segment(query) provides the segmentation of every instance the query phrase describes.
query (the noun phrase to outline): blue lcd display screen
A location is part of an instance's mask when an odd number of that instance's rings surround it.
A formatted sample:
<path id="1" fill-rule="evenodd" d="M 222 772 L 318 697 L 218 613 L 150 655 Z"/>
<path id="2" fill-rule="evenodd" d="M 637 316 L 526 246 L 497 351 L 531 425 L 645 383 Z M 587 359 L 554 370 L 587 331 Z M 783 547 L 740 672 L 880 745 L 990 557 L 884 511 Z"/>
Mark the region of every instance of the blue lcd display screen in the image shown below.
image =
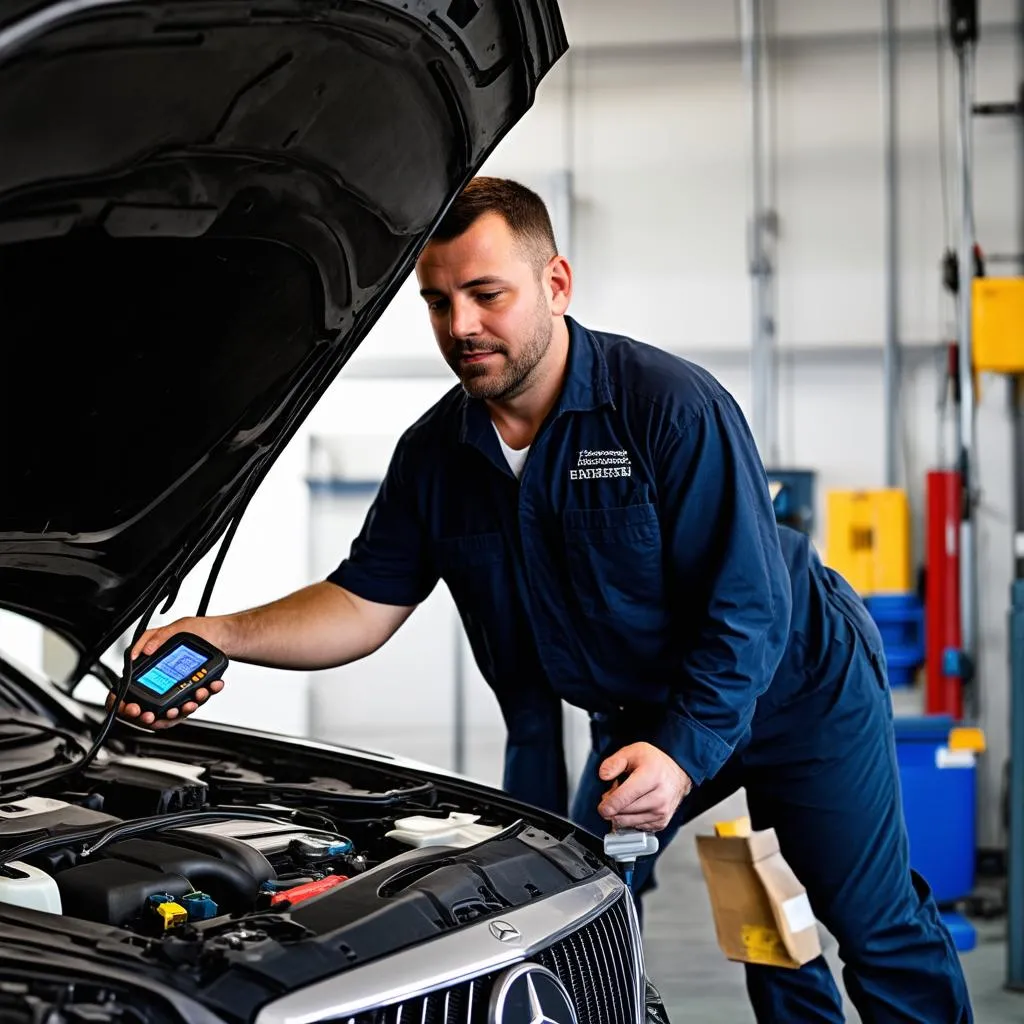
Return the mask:
<path id="1" fill-rule="evenodd" d="M 185 645 L 181 645 L 170 652 L 138 678 L 136 682 L 158 695 L 162 695 L 184 680 L 189 679 L 194 672 L 208 660 L 206 655 L 200 653 Z"/>

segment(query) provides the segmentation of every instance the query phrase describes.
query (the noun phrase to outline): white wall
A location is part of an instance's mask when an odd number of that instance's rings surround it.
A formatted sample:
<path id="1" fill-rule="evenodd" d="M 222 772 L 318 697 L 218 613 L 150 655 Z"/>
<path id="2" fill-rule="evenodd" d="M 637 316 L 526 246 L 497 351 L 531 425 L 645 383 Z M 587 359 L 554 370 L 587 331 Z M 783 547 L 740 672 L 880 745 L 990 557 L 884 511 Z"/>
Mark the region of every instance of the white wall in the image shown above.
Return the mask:
<path id="1" fill-rule="evenodd" d="M 536 105 L 499 148 L 484 170 L 528 180 L 555 201 L 568 171 L 573 186 L 572 233 L 560 231 L 578 276 L 573 313 L 593 327 L 616 329 L 691 355 L 719 374 L 749 413 L 749 286 L 746 271 L 748 137 L 735 5 L 682 0 L 563 0 L 573 52 L 541 87 Z M 780 455 L 784 463 L 818 470 L 821 489 L 883 484 L 884 174 L 881 92 L 880 5 L 823 0 L 775 0 L 773 22 L 780 36 L 774 50 L 778 305 Z M 213 603 L 213 611 L 252 605 L 301 585 L 343 556 L 362 516 L 359 499 L 330 510 L 310 506 L 305 481 L 310 436 L 343 437 L 348 476 L 380 476 L 397 433 L 450 385 L 445 376 L 410 379 L 439 364 L 415 290 L 409 283 L 270 474 L 238 534 Z M 450 763 L 453 649 L 449 641 L 447 595 L 439 594 L 383 653 L 363 665 L 309 679 L 235 666 L 226 693 L 204 711 L 209 717 L 384 746 Z M 946 238 L 939 166 L 939 83 L 933 0 L 901 0 L 899 10 L 900 330 L 911 352 L 903 384 L 902 474 L 919 512 L 923 473 L 936 462 L 936 375 L 928 347 L 951 337 L 952 308 L 939 287 L 938 264 Z M 1006 610 L 1009 580 L 1010 455 L 1001 381 L 986 384 L 980 409 L 982 606 L 982 721 L 989 734 L 980 840 L 1000 842 L 994 809 L 1007 741 Z M 1019 251 L 1017 138 L 1009 121 L 986 118 L 975 123 L 977 226 L 983 246 L 991 251 Z M 986 32 L 986 24 L 1012 22 L 1016 0 L 986 0 L 977 79 L 978 99 L 1009 100 L 1016 88 L 1012 39 Z M 500 727 L 479 676 L 467 671 L 476 743 L 469 770 L 496 781 Z M 955 188 L 953 56 L 944 48 L 950 188 Z M 200 568 L 173 613 L 193 609 L 201 591 Z M 379 727 L 384 712 L 395 716 L 391 732 Z"/>

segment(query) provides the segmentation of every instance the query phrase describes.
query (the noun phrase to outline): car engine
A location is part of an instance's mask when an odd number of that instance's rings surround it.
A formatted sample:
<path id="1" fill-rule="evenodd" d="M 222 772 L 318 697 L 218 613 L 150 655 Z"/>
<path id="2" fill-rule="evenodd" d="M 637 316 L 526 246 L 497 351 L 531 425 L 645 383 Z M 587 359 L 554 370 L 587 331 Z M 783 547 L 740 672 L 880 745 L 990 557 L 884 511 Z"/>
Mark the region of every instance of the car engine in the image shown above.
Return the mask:
<path id="1" fill-rule="evenodd" d="M 33 871 L 0 880 L 0 901 L 14 902 L 24 890 L 23 904 L 99 923 L 151 933 L 224 914 L 239 914 L 276 900 L 279 904 L 291 888 L 311 895 L 317 890 L 301 887 L 330 878 L 346 879 L 365 870 L 366 858 L 355 853 L 349 840 L 320 831 L 313 833 L 287 821 L 261 823 L 228 819 L 222 822 L 158 831 L 144 837 L 112 842 L 90 857 L 72 845 L 54 847 L 38 854 Z M 41 820 L 73 810 L 61 801 L 29 798 L 0 808 L 0 818 L 7 839 L 11 825 L 34 829 Z M 119 820 L 96 811 L 83 816 L 80 808 L 77 817 L 94 825 L 117 825 Z"/>
<path id="2" fill-rule="evenodd" d="M 633 1024 L 646 1007 L 638 926 L 623 884 L 602 857 L 600 841 L 559 818 L 514 801 L 499 790 L 382 756 L 193 722 L 156 734 L 119 722 L 92 763 L 52 774 L 62 763 L 73 766 L 90 743 L 91 730 L 57 698 L 46 708 L 8 699 L 0 683 L 0 906 L 0 1011 L 35 998 L 41 1007 L 76 1006 L 82 1014 L 51 1019 L 126 1024 L 182 1021 L 278 1024 L 300 1019 L 365 1024 L 396 1024 L 404 1019 L 483 1022 L 490 993 L 499 990 L 511 966 L 524 960 L 558 978 L 577 1007 L 579 1024 Z M 141 988 L 163 1002 L 166 1015 L 133 1016 Z"/>
<path id="3" fill-rule="evenodd" d="M 34 908 L 156 937 L 193 923 L 293 907 L 417 849 L 468 847 L 497 834 L 512 821 L 462 811 L 436 801 L 438 794 L 429 783 L 392 778 L 370 780 L 364 767 L 349 781 L 322 775 L 305 776 L 295 765 L 266 764 L 267 773 L 226 760 L 218 752 L 196 764 L 194 749 L 190 761 L 112 753 L 74 779 L 75 788 L 56 796 L 26 795 L 0 805 L 0 850 L 8 861 L 0 876 L 0 903 Z M 455 911 L 460 920 L 473 918 L 473 899 Z M 24 861 L 16 859 L 24 845 L 33 848 Z"/>

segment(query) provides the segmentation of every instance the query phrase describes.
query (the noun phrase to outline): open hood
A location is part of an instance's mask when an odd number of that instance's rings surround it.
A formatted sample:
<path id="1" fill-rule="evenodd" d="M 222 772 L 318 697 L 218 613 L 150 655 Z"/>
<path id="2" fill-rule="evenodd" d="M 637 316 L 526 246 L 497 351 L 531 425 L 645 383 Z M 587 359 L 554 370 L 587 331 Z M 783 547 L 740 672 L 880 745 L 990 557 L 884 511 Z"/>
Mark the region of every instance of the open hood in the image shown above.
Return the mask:
<path id="1" fill-rule="evenodd" d="M 259 4 L 235 0 L 0 0 L 0 381 L 0 605 L 33 616 L 86 650 L 101 651 L 196 563 L 221 534 L 398 288 L 447 204 L 532 102 L 536 85 L 567 47 L 555 0 L 280 0 Z"/>

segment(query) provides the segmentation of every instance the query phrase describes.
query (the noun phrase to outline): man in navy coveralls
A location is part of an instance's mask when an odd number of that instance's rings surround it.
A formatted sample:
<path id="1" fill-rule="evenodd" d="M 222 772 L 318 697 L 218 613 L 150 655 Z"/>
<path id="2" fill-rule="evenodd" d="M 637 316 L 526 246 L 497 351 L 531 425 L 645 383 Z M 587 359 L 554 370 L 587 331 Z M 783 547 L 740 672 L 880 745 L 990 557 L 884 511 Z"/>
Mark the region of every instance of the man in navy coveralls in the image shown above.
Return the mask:
<path id="1" fill-rule="evenodd" d="M 880 637 L 862 602 L 842 578 L 822 565 L 805 536 L 777 524 L 759 455 L 737 403 L 709 373 L 675 356 L 625 337 L 588 330 L 566 315 L 572 292 L 572 268 L 557 252 L 547 211 L 538 196 L 514 182 L 478 177 L 457 199 L 417 263 L 417 277 L 438 345 L 460 382 L 404 434 L 352 552 L 328 579 L 259 609 L 201 620 L 188 619 L 148 633 L 136 648 L 150 650 L 180 628 L 204 634 L 233 658 L 304 670 L 348 663 L 381 646 L 442 578 L 451 590 L 482 673 L 498 698 L 508 731 L 503 787 L 517 797 L 565 814 L 568 790 L 562 743 L 562 700 L 589 711 L 594 743 L 570 811 L 575 820 L 598 834 L 613 825 L 656 831 L 664 849 L 681 825 L 743 786 L 754 828 L 775 827 L 783 854 L 806 887 L 815 915 L 838 940 L 848 992 L 865 1021 L 957 1024 L 973 1020 L 959 958 L 925 882 L 909 866 L 885 664 Z M 758 1021 L 842 1021 L 842 1001 L 823 957 L 796 971 L 747 965 L 748 990 Z M 653 887 L 651 858 L 638 863 L 635 884 L 640 893 Z"/>

